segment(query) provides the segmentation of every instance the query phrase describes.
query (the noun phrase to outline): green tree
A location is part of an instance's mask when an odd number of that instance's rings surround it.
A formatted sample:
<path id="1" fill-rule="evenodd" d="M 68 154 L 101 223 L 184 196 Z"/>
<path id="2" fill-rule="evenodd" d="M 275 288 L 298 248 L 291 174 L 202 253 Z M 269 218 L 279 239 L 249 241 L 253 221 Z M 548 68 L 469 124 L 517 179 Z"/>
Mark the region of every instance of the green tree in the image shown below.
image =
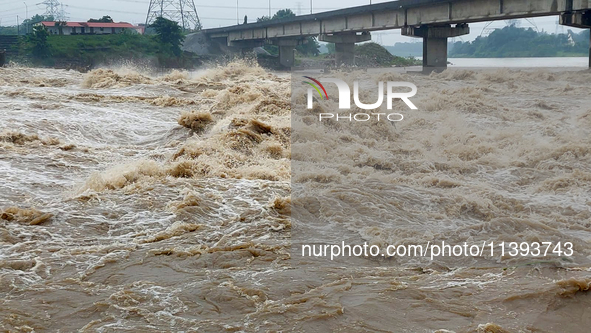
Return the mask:
<path id="1" fill-rule="evenodd" d="M 28 36 L 28 42 L 31 46 L 31 52 L 35 58 L 42 58 L 46 57 L 50 55 L 50 49 L 48 39 L 49 34 L 46 28 L 42 24 L 34 27 L 32 34 Z"/>
<path id="2" fill-rule="evenodd" d="M 320 48 L 320 46 L 315 37 L 310 36 L 306 38 L 303 44 L 296 46 L 296 50 L 301 53 L 305 55 L 312 56 L 316 56 L 320 54 L 319 46 Z"/>
<path id="3" fill-rule="evenodd" d="M 290 9 L 282 9 L 276 12 L 272 18 L 273 20 L 280 19 L 295 17 L 297 15 Z"/>
<path id="4" fill-rule="evenodd" d="M 162 17 L 158 17 L 149 27 L 153 28 L 156 32 L 155 38 L 160 42 L 161 52 L 165 54 L 172 54 L 178 57 L 182 54 L 181 46 L 183 42 L 185 37 L 182 33 L 182 30 L 178 23 L 167 19 Z"/>
<path id="5" fill-rule="evenodd" d="M 31 25 L 45 21 L 50 21 L 48 22 L 54 21 L 54 17 L 50 15 L 48 16 L 36 14 L 29 19 L 25 19 L 22 24 L 24 25 L 29 24 Z"/>
<path id="6" fill-rule="evenodd" d="M 87 21 L 87 22 L 100 23 L 112 23 L 114 22 L 112 18 L 110 16 L 106 15 L 99 19 L 92 19 L 92 18 Z"/>
<path id="7" fill-rule="evenodd" d="M 52 16 L 46 16 L 37 14 L 30 18 L 31 19 L 26 19 L 22 22 L 20 30 L 25 32 L 28 33 L 32 33 L 32 26 L 38 23 L 45 21 L 54 21 L 54 17 Z"/>

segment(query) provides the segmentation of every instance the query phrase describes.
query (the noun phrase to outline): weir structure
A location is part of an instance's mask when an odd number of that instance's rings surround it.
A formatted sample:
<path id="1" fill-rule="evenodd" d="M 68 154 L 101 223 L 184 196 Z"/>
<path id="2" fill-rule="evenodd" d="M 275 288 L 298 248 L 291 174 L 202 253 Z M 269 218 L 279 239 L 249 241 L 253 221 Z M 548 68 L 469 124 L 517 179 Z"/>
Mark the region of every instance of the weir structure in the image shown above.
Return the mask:
<path id="1" fill-rule="evenodd" d="M 425 71 L 439 71 L 447 68 L 447 38 L 469 34 L 469 23 L 545 16 L 560 15 L 560 24 L 581 28 L 591 28 L 591 0 L 400 0 L 355 7 L 282 19 L 203 30 L 202 32 L 210 42 L 223 44 L 236 49 L 248 49 L 268 43 L 279 45 L 280 63 L 286 67 L 292 67 L 294 63 L 294 48 L 310 36 L 317 36 L 320 41 L 335 43 L 337 65 L 354 65 L 354 44 L 370 40 L 372 31 L 395 29 L 401 29 L 403 35 L 419 38 L 424 40 L 423 63 Z M 591 65 L 591 45 L 590 47 L 590 67 Z"/>

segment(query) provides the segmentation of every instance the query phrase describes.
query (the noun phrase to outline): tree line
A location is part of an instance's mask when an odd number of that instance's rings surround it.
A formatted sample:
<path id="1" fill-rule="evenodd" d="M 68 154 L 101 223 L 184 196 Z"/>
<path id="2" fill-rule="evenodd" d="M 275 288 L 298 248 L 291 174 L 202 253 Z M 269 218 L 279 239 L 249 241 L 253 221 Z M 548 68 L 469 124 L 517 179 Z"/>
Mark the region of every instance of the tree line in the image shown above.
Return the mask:
<path id="1" fill-rule="evenodd" d="M 589 50 L 589 29 L 577 33 L 569 29 L 567 34 L 551 34 L 536 31 L 531 28 L 526 29 L 511 25 L 494 31 L 489 36 L 480 36 L 471 42 L 456 42 L 451 45 L 449 55 L 451 57 L 501 58 L 506 57 L 546 57 L 569 56 L 584 56 L 588 54 Z"/>

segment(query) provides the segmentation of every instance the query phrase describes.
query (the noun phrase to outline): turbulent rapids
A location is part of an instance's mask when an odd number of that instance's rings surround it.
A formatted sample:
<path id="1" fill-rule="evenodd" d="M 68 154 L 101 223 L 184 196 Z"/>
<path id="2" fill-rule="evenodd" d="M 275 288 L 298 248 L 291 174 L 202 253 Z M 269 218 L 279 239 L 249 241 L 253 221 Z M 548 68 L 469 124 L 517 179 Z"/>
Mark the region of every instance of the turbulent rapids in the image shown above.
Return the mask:
<path id="1" fill-rule="evenodd" d="M 291 80 L 288 74 L 272 73 L 244 60 L 199 71 L 156 75 L 133 68 L 97 69 L 86 74 L 70 71 L 13 67 L 0 68 L 0 170 L 0 330 L 14 332 L 181 332 L 263 332 L 267 331 L 352 332 L 585 332 L 591 324 L 591 272 L 583 262 L 591 257 L 591 75 L 590 71 L 451 70 L 428 76 L 394 73 L 383 74 L 378 80 L 413 82 L 419 90 L 412 100 L 419 109 L 405 112 L 403 121 L 395 123 L 349 124 L 354 130 L 345 134 L 338 123 L 319 133 L 291 123 Z M 441 240 L 457 242 L 493 234 L 498 241 L 566 241 L 574 243 L 576 256 L 569 258 L 520 259 L 490 258 L 477 268 L 455 267 L 437 263 L 363 261 L 363 265 L 322 265 L 312 258 L 292 260 L 292 205 L 304 206 L 335 222 L 351 237 L 378 247 Z M 368 197 L 390 212 L 396 224 L 368 229 L 354 221 L 363 221 L 365 207 L 355 203 Z M 326 182 L 343 185 L 335 190 L 341 201 L 332 206 L 316 206 L 314 198 L 326 195 Z M 315 157 L 330 152 L 343 143 L 354 145 L 330 165 L 319 165 Z M 292 200 L 292 183 L 310 184 L 311 200 Z M 356 192 L 347 187 L 348 179 L 381 184 Z M 336 78 L 349 81 L 369 74 L 362 72 L 334 72 Z M 312 242 L 323 242 L 323 231 L 312 226 Z M 306 166 L 305 172 L 292 173 L 292 163 Z M 372 101 L 374 93 L 361 94 L 361 99 Z M 306 150 L 298 149 L 297 143 L 306 142 Z"/>

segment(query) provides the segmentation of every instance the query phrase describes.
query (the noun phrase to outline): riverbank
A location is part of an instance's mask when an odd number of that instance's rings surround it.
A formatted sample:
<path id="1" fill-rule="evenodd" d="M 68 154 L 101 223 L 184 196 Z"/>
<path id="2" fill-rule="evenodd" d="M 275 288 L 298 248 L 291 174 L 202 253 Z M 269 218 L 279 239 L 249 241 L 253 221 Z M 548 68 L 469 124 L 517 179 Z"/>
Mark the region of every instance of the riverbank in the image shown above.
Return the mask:
<path id="1" fill-rule="evenodd" d="M 101 66 L 108 66 L 126 63 L 131 63 L 156 68 L 166 68 L 191 69 L 201 65 L 208 57 L 200 57 L 187 52 L 177 56 L 161 53 L 158 42 L 151 35 L 129 34 L 82 35 L 48 35 L 47 40 L 47 55 L 40 57 L 33 56 L 31 51 L 35 43 L 26 38 L 20 38 L 18 43 L 13 46 L 13 54 L 10 55 L 9 60 L 18 64 L 84 71 Z"/>

